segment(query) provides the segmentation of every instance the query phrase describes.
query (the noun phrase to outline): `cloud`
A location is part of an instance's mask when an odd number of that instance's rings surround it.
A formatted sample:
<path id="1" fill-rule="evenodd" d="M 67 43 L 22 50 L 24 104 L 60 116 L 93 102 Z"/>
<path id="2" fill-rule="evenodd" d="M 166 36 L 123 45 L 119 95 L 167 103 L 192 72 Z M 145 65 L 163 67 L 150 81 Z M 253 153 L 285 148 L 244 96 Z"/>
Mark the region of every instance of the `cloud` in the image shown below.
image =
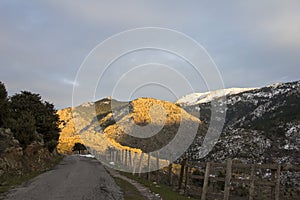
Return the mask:
<path id="1" fill-rule="evenodd" d="M 300 25 L 299 21 L 300 17 L 300 13 L 299 12 L 295 13 L 293 12 L 291 13 L 287 11 L 287 12 L 281 14 L 273 17 L 272 19 L 267 19 L 262 25 L 261 29 L 265 31 L 266 35 L 268 35 L 270 38 L 273 44 L 275 44 L 288 48 L 290 47 L 299 49 L 300 45 Z"/>
<path id="2" fill-rule="evenodd" d="M 64 78 L 62 81 L 64 84 L 75 86 L 79 86 L 79 85 L 76 81 L 72 81 Z"/>
<path id="3" fill-rule="evenodd" d="M 300 10 L 300 5 L 299 1 L 295 0 L 290 0 L 283 3 L 282 1 L 263 1 L 265 2 L 252 1 L 244 2 L 239 4 L 239 9 L 241 13 L 239 17 L 243 23 L 239 25 L 242 29 L 246 28 L 245 31 L 247 31 L 255 38 L 260 42 L 263 40 L 268 43 L 272 46 L 277 46 L 277 48 L 292 49 L 299 49 L 300 45 L 300 25 L 299 21 L 300 17 L 299 8 Z"/>
<path id="4" fill-rule="evenodd" d="M 0 80 L 5 82 L 11 94 L 23 89 L 35 91 L 53 102 L 59 108 L 70 106 L 70 100 L 72 96 L 72 89 L 74 85 L 80 87 L 74 80 L 78 69 L 87 54 L 98 44 L 112 35 L 128 29 L 146 26 L 159 26 L 178 30 L 192 37 L 206 48 L 219 67 L 226 86 L 247 86 L 254 87 L 282 80 L 286 81 L 300 79 L 300 54 L 300 22 L 300 5 L 299 1 L 290 0 L 285 2 L 272 0 L 260 1 L 221 1 L 217 3 L 210 1 L 177 1 L 134 1 L 130 3 L 123 1 L 114 2 L 110 1 L 84 1 L 70 0 L 62 1 L 58 0 L 44 1 L 31 0 L 24 2 L 7 0 L 0 3 Z M 120 70 L 115 70 L 110 73 L 108 78 L 113 80 L 120 76 Z M 92 100 L 83 95 L 79 100 L 80 102 Z M 198 80 L 191 75 L 191 81 L 196 85 Z M 163 73 L 156 76 L 162 79 L 166 77 Z M 184 66 L 182 71 L 189 73 Z M 90 83 L 88 75 L 85 82 Z M 198 85 L 202 85 L 202 81 Z"/>
<path id="5" fill-rule="evenodd" d="M 111 1 L 77 1 L 69 0 L 63 1 L 56 0 L 43 2 L 39 4 L 50 7 L 55 10 L 60 15 L 72 18 L 77 21 L 91 25 L 104 25 L 110 27 L 125 27 L 148 26 L 156 26 L 165 24 L 173 25 L 187 23 L 190 13 L 183 11 L 187 6 L 184 4 L 175 4 L 171 1 L 162 2 L 158 1 L 148 2 L 150 1 L 133 1 L 130 3 L 123 1 L 119 1 L 118 3 Z M 165 10 L 167 9 L 172 9 L 172 12 Z"/>

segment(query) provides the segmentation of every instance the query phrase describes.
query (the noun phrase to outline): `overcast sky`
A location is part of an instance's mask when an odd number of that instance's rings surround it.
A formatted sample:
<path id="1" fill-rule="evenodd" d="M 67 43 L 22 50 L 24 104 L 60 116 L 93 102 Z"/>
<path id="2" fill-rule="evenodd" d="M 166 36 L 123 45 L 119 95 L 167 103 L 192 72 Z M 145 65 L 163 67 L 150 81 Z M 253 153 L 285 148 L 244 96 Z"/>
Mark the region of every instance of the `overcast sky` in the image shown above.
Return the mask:
<path id="1" fill-rule="evenodd" d="M 0 80 L 5 83 L 10 95 L 23 90 L 27 90 L 41 94 L 44 99 L 54 103 L 57 108 L 71 106 L 73 86 L 80 86 L 81 82 L 75 82 L 77 72 L 86 57 L 94 47 L 109 37 L 125 30 L 143 27 L 159 27 L 171 29 L 181 32 L 192 38 L 204 47 L 214 61 L 223 79 L 225 87 L 256 87 L 278 82 L 286 82 L 300 79 L 300 1 L 253 0 L 245 1 L 160 1 L 114 1 L 66 0 L 32 1 L 0 0 Z M 121 89 L 118 98 L 134 98 L 156 92 L 158 98 L 171 100 L 190 92 L 175 79 L 186 72 L 186 79 L 190 80 L 196 91 L 206 91 L 205 84 L 199 78 L 199 84 L 194 80 L 193 73 L 188 73 L 188 67 L 182 61 L 160 51 L 160 56 L 172 60 L 168 64 L 179 70 L 179 74 L 169 76 L 168 68 L 161 67 L 161 73 L 157 73 L 158 77 L 168 81 L 158 84 L 142 84 L 133 91 Z M 122 58 L 116 64 L 107 73 L 107 79 L 119 80 L 122 65 Z M 148 52 L 152 56 L 158 53 L 149 51 L 130 55 L 126 60 L 143 59 Z M 105 87 L 102 92 L 97 92 L 96 98 L 100 98 L 111 93 L 111 87 Z M 145 74 L 140 76 L 134 75 L 135 84 L 146 78 L 148 72 L 143 70 Z M 125 85 L 133 80 L 123 76 L 121 85 Z M 179 91 L 174 96 L 168 83 L 175 86 Z M 92 100 L 89 96 L 82 95 L 78 102 Z M 145 64 L 153 62 L 146 55 Z M 148 66 L 149 69 L 157 70 L 157 66 Z M 139 68 L 136 74 L 143 74 Z"/>

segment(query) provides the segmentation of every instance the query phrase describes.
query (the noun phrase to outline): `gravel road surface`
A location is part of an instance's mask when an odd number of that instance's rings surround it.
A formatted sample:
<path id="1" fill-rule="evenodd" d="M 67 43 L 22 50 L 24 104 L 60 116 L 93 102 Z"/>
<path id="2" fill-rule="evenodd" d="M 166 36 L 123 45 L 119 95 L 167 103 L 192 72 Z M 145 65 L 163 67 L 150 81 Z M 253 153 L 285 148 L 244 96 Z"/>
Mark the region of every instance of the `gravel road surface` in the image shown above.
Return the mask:
<path id="1" fill-rule="evenodd" d="M 74 155 L 65 157 L 54 169 L 40 175 L 28 182 L 14 189 L 3 195 L 0 199 L 15 200 L 118 200 L 123 198 L 121 190 L 115 183 L 113 179 L 106 171 L 103 166 L 97 160 L 89 158 Z"/>

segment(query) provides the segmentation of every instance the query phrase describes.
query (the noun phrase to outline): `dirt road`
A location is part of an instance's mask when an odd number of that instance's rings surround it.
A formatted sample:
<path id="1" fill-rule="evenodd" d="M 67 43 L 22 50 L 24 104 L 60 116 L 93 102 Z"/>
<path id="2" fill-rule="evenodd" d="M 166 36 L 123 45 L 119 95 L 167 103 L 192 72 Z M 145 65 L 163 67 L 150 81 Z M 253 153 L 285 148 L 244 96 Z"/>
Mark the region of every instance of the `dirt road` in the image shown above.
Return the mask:
<path id="1" fill-rule="evenodd" d="M 115 183 L 111 176 L 106 172 L 104 168 L 97 160 L 78 156 L 68 156 L 63 159 L 63 161 L 52 170 L 42 174 L 27 183 L 12 190 L 3 197 L 0 197 L 0 199 L 15 200 L 117 200 L 122 199 L 122 193 L 119 187 Z"/>

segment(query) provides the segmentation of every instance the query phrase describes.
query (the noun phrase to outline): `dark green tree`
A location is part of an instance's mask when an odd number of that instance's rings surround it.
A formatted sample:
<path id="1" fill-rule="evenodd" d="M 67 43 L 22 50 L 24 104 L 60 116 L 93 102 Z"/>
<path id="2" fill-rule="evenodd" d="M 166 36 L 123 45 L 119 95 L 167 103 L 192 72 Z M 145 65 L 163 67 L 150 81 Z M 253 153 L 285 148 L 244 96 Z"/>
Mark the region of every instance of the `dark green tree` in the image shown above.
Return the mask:
<path id="1" fill-rule="evenodd" d="M 4 84 L 0 81 L 0 127 L 3 127 L 5 124 L 6 119 L 7 121 L 8 113 L 8 103 L 7 92 Z"/>
<path id="2" fill-rule="evenodd" d="M 11 119 L 13 130 L 15 136 L 19 141 L 22 146 L 25 147 L 29 144 L 36 140 L 37 136 L 36 128 L 35 124 L 35 120 L 33 116 L 29 112 L 25 111 L 21 111 L 16 119 Z"/>
<path id="3" fill-rule="evenodd" d="M 73 151 L 78 151 L 80 155 L 81 151 L 87 150 L 86 149 L 86 148 L 82 143 L 75 143 L 73 147 Z"/>
<path id="4" fill-rule="evenodd" d="M 43 139 L 45 144 L 52 153 L 57 144 L 59 136 L 59 131 L 60 131 L 58 127 L 59 123 L 59 118 L 54 107 L 51 103 L 42 101 L 40 94 L 35 94 L 27 91 L 23 91 L 20 93 L 16 94 L 11 97 L 9 102 L 10 116 L 10 121 L 9 126 L 12 130 L 17 132 L 19 127 L 17 123 L 34 123 L 35 131 L 43 135 Z M 16 133 L 16 137 L 19 141 L 23 141 L 26 143 L 22 144 L 25 146 L 29 144 L 30 140 L 24 140 L 24 134 L 17 135 Z M 20 117 L 25 115 L 29 118 Z M 30 132 L 30 136 L 35 134 Z M 33 120 L 28 116 L 32 116 Z M 32 138 L 31 136 L 28 138 Z"/>

